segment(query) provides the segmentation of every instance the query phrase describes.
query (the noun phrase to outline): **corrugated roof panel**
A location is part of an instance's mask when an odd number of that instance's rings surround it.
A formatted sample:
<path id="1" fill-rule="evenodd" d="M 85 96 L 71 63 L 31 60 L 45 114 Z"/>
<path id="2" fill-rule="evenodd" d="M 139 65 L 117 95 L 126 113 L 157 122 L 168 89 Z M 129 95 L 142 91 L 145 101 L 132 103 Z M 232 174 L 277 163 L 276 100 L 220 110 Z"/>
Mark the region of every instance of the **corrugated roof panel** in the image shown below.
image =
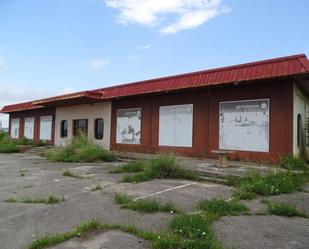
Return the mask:
<path id="1" fill-rule="evenodd" d="M 99 100 L 108 100 L 119 97 L 126 96 L 131 96 L 154 92 L 163 92 L 167 91 L 205 86 L 225 84 L 240 81 L 247 81 L 268 78 L 281 77 L 309 73 L 309 62 L 307 58 L 304 54 L 284 57 L 232 66 L 202 71 L 179 75 L 159 78 L 157 79 L 147 80 L 133 83 L 87 91 L 53 97 L 32 102 L 23 103 L 15 105 L 6 106 L 0 111 L 9 113 L 14 111 L 37 108 L 57 101 L 69 99 L 87 98 Z"/>

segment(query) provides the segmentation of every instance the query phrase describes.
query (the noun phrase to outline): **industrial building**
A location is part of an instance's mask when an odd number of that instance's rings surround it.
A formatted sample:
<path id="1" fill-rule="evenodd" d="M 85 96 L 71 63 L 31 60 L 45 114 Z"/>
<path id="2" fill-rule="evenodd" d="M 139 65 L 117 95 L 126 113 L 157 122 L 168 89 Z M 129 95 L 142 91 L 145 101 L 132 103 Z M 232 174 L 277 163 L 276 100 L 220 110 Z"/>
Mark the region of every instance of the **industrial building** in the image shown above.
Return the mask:
<path id="1" fill-rule="evenodd" d="M 108 149 L 147 153 L 172 153 L 183 155 L 210 158 L 216 158 L 215 149 L 234 151 L 231 158 L 262 162 L 277 162 L 282 155 L 306 153 L 307 147 L 305 128 L 309 110 L 309 60 L 302 54 L 250 63 L 160 78 L 52 97 L 3 107 L 1 113 L 9 113 L 9 131 L 11 138 L 26 138 L 38 141 L 42 140 L 60 146 L 65 144 L 74 136 L 82 132 L 95 142 Z"/>

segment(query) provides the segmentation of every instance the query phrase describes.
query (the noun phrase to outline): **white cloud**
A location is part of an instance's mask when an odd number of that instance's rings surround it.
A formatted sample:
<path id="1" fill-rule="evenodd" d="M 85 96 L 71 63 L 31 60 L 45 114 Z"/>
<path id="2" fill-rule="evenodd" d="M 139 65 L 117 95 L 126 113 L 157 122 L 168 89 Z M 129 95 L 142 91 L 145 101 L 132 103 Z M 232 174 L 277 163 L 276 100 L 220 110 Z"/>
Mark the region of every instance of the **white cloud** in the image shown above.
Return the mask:
<path id="1" fill-rule="evenodd" d="M 124 25 L 127 25 L 131 23 L 136 23 L 144 26 L 157 27 L 163 34 L 173 34 L 185 29 L 193 29 L 203 24 L 222 13 L 226 13 L 230 10 L 222 5 L 222 0 L 105 0 L 106 5 L 119 11 L 117 18 L 118 22 Z"/>
<path id="2" fill-rule="evenodd" d="M 139 56 L 137 55 L 129 55 L 128 58 L 129 61 L 135 62 L 139 60 Z"/>
<path id="3" fill-rule="evenodd" d="M 89 61 L 89 65 L 91 69 L 96 70 L 101 70 L 105 68 L 108 64 L 110 64 L 111 61 L 110 58 L 95 58 L 97 59 L 93 59 Z"/>
<path id="4" fill-rule="evenodd" d="M 151 44 L 147 44 L 142 46 L 137 47 L 138 50 L 142 50 L 151 48 L 153 46 Z"/>
<path id="5" fill-rule="evenodd" d="M 77 91 L 73 88 L 69 87 L 65 87 L 65 88 L 61 90 L 58 94 L 62 95 L 63 94 L 67 94 L 76 92 Z"/>
<path id="6" fill-rule="evenodd" d="M 24 89 L 18 86 L 15 86 L 11 84 L 1 84 L 0 82 L 0 109 L 1 109 L 6 105 L 14 104 L 38 99 L 48 97 L 55 95 L 59 95 L 73 92 L 76 91 L 72 88 L 68 87 L 66 87 L 59 91 L 49 91 L 51 90 L 42 91 L 30 89 Z M 0 114 L 0 121 L 2 121 L 3 128 L 4 127 L 8 127 L 8 115 L 4 114 Z"/>
<path id="7" fill-rule="evenodd" d="M 42 91 L 32 91 L 23 89 L 17 86 L 13 86 L 12 84 L 1 84 L 0 82 L 0 109 L 6 105 L 13 104 L 21 102 L 29 101 L 35 99 L 41 98 L 47 96 L 47 93 L 43 93 Z M 8 127 L 8 115 L 4 114 L 0 114 L 0 121 L 2 121 L 3 128 Z"/>

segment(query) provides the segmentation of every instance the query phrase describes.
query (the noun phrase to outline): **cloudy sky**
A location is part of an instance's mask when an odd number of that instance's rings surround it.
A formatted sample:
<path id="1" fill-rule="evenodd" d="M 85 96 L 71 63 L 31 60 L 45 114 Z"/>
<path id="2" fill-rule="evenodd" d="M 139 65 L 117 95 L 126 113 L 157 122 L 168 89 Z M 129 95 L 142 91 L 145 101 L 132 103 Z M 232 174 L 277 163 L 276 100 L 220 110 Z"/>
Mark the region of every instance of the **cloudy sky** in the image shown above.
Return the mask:
<path id="1" fill-rule="evenodd" d="M 97 88 L 122 83 L 162 76 L 241 63 L 274 57 L 302 53 L 309 55 L 309 0 L 263 0 L 255 1 L 233 0 L 43 0 L 0 0 L 0 108 L 4 105 L 69 92 Z M 0 119 L 7 127 L 7 116 L 1 115 Z"/>

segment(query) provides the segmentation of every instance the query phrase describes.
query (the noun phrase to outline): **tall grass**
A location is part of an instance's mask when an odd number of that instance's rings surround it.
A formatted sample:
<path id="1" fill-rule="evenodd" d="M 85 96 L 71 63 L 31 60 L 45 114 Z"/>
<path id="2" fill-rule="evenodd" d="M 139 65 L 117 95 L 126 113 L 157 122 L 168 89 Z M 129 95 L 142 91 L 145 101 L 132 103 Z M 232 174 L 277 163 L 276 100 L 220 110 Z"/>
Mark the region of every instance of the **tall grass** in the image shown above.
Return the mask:
<path id="1" fill-rule="evenodd" d="M 307 181 L 308 177 L 305 173 L 294 173 L 290 171 L 285 172 L 271 173 L 264 176 L 255 172 L 253 172 L 248 176 L 244 178 L 239 180 L 238 182 L 234 182 L 234 184 L 238 189 L 235 195 L 241 197 L 248 197 L 243 199 L 250 199 L 254 197 L 254 194 L 265 196 L 278 195 L 284 193 L 291 193 L 296 190 L 300 190 L 304 186 Z"/>
<path id="2" fill-rule="evenodd" d="M 0 132 L 0 153 L 10 153 L 19 152 L 19 148 L 18 147 L 19 145 L 28 146 L 43 146 L 47 144 L 42 141 L 38 142 L 25 138 L 17 139 L 13 139 L 9 138 L 8 133 Z"/>
<path id="3" fill-rule="evenodd" d="M 172 178 L 177 178 L 194 180 L 198 180 L 199 178 L 197 174 L 191 170 L 184 168 L 177 164 L 174 157 L 166 155 L 161 155 L 149 161 L 138 161 L 121 167 L 115 171 L 113 171 L 114 173 L 121 172 L 126 172 L 130 173 L 135 172 L 139 172 L 132 175 L 127 175 L 123 177 L 122 182 L 132 182 L 134 183 L 146 181 L 153 179 Z"/>
<path id="4" fill-rule="evenodd" d="M 282 166 L 280 167 L 290 170 L 302 170 L 307 171 L 309 168 L 308 164 L 307 163 L 304 159 L 299 157 L 300 158 L 295 157 L 291 155 L 287 155 L 287 156 L 282 157 L 280 165 Z"/>
<path id="5" fill-rule="evenodd" d="M 100 145 L 95 144 L 91 141 L 85 136 L 81 134 L 81 136 L 73 138 L 70 143 L 65 146 L 58 149 L 44 152 L 43 155 L 45 156 L 50 160 L 54 162 L 84 162 L 107 161 L 115 161 L 116 157 L 114 153 L 103 149 Z"/>
<path id="6" fill-rule="evenodd" d="M 9 138 L 7 133 L 1 132 L 0 133 L 0 153 L 11 153 L 18 152 L 17 144 L 15 143 Z"/>

